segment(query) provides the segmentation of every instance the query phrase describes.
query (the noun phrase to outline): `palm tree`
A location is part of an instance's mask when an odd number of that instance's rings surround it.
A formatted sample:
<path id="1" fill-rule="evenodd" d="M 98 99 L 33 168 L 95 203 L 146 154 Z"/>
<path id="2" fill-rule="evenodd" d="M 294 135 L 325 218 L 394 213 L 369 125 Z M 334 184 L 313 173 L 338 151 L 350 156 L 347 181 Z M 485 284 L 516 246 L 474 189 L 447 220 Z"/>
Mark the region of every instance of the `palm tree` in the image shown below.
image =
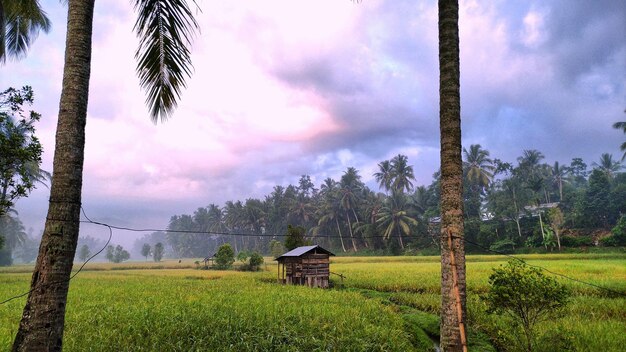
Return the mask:
<path id="1" fill-rule="evenodd" d="M 550 170 L 553 183 L 558 187 L 559 195 L 559 200 L 563 202 L 563 184 L 569 182 L 568 175 L 568 169 L 564 167 L 560 166 L 559 162 L 557 160 L 553 166 Z"/>
<path id="2" fill-rule="evenodd" d="M 622 167 L 621 163 L 613 159 L 612 154 L 607 153 L 603 153 L 600 158 L 599 163 L 594 162 L 593 165 L 607 176 L 609 180 L 612 180 L 614 176 Z"/>
<path id="3" fill-rule="evenodd" d="M 402 249 L 404 248 L 402 237 L 403 234 L 407 236 L 411 234 L 410 225 L 417 226 L 417 220 L 409 216 L 406 207 L 406 198 L 404 194 L 399 192 L 393 192 L 391 196 L 388 197 L 385 203 L 378 213 L 376 222 L 378 226 L 383 232 L 383 239 L 389 239 L 392 235 L 396 234 Z"/>
<path id="4" fill-rule="evenodd" d="M 358 172 L 354 167 L 349 167 L 342 176 L 340 182 L 340 193 L 341 197 L 340 201 L 341 207 L 344 210 L 348 228 L 351 238 L 354 251 L 357 252 L 358 250 L 354 236 L 349 212 L 351 212 L 354 217 L 355 223 L 360 222 L 356 212 L 361 192 L 364 186 L 364 185 L 361 181 L 361 177 Z"/>
<path id="5" fill-rule="evenodd" d="M 61 350 L 66 302 L 70 276 L 78 238 L 80 216 L 82 179 L 85 139 L 85 129 L 90 77 L 94 0 L 69 0 L 65 58 L 60 104 L 49 206 L 45 227 L 27 301 L 13 346 L 14 351 Z M 177 104 L 177 99 L 191 68 L 189 44 L 198 26 L 186 1 L 162 0 L 136 0 L 134 5 L 139 14 L 134 28 L 141 40 L 136 55 L 138 62 L 137 71 L 142 87 L 147 90 L 147 100 L 153 121 L 163 120 L 170 116 Z"/>
<path id="6" fill-rule="evenodd" d="M 413 188 L 413 183 L 412 183 L 415 179 L 413 167 L 408 165 L 408 158 L 404 155 L 399 154 L 391 160 L 391 187 L 392 191 L 399 192 L 403 192 L 405 191 L 410 192 Z"/>
<path id="7" fill-rule="evenodd" d="M 458 0 L 438 0 L 438 11 L 440 87 L 441 183 L 441 290 L 442 296 L 441 313 L 440 344 L 442 351 L 461 351 L 465 346 L 461 331 L 462 323 L 466 321 L 466 309 L 465 258 L 463 238 L 464 229 L 463 218 L 463 179 L 461 149 L 460 86 L 458 7 Z M 453 255 L 457 274 L 455 285 L 451 255 Z M 459 318 L 457 314 L 457 297 L 461 313 Z M 447 246 L 449 237 L 452 237 L 451 246 Z M 455 286 L 459 289 L 455 295 Z"/>
<path id="8" fill-rule="evenodd" d="M 623 133 L 626 134 L 626 121 L 620 121 L 622 122 L 618 122 L 614 123 L 612 127 L 619 130 L 622 130 Z M 620 150 L 623 151 L 624 151 L 624 153 L 621 159 L 623 161 L 625 158 L 626 160 L 626 141 L 620 145 Z M 626 109 L 624 112 L 626 113 Z"/>
<path id="9" fill-rule="evenodd" d="M 465 157 L 464 166 L 466 170 L 466 177 L 471 183 L 481 189 L 488 187 L 493 177 L 493 173 L 495 169 L 493 162 L 489 157 L 489 151 L 482 148 L 480 144 L 475 144 L 470 146 L 470 150 L 463 148 L 463 153 Z"/>
<path id="10" fill-rule="evenodd" d="M 0 62 L 5 63 L 8 56 L 18 59 L 25 56 L 28 49 L 40 31 L 48 32 L 51 28 L 51 24 L 45 13 L 41 8 L 38 0 L 0 0 Z"/>
<path id="11" fill-rule="evenodd" d="M 379 188 L 383 189 L 387 191 L 391 188 L 392 176 L 392 170 L 391 161 L 386 160 L 379 163 L 378 166 L 380 171 L 375 173 L 374 172 L 374 176 L 379 185 Z"/>
<path id="12" fill-rule="evenodd" d="M 463 163 L 465 175 L 470 187 L 472 203 L 477 206 L 467 208 L 475 208 L 475 211 L 468 211 L 468 213 L 476 218 L 480 218 L 480 207 L 481 203 L 480 199 L 483 192 L 489 185 L 493 177 L 493 173 L 495 169 L 493 162 L 489 157 L 489 151 L 482 149 L 481 144 L 475 144 L 470 146 L 469 152 L 467 149 L 463 148 L 463 153 L 465 157 L 465 162 Z"/>

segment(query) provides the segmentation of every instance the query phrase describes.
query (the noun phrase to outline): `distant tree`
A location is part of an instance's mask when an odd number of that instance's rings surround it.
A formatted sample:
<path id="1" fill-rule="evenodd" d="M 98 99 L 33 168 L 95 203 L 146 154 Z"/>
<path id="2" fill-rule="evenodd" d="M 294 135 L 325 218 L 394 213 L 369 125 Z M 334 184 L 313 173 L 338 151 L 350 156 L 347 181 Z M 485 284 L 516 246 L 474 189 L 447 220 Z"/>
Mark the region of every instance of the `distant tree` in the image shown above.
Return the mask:
<path id="1" fill-rule="evenodd" d="M 84 244 L 80 247 L 79 252 L 79 259 L 84 262 L 90 257 L 91 253 L 88 245 Z"/>
<path id="2" fill-rule="evenodd" d="M 613 159 L 612 154 L 607 153 L 603 153 L 598 163 L 594 162 L 593 164 L 597 169 L 601 171 L 607 176 L 609 180 L 613 179 L 615 175 L 622 167 L 621 163 Z"/>
<path id="3" fill-rule="evenodd" d="M 236 259 L 241 262 L 242 265 L 245 265 L 248 260 L 249 257 L 250 259 L 250 254 L 248 251 L 242 250 L 244 251 L 241 251 L 237 254 Z"/>
<path id="4" fill-rule="evenodd" d="M 532 351 L 535 337 L 534 332 L 536 324 L 549 318 L 566 305 L 569 295 L 567 288 L 551 277 L 545 276 L 538 268 L 530 267 L 517 260 L 511 260 L 506 265 L 495 269 L 489 278 L 490 290 L 483 298 L 487 305 L 488 313 L 502 314 L 512 318 L 515 327 L 521 327 L 523 334 L 513 332 L 514 336 L 525 337 L 519 341 L 527 352 Z"/>
<path id="5" fill-rule="evenodd" d="M 227 269 L 231 267 L 235 260 L 235 257 L 233 249 L 230 244 L 226 243 L 219 247 L 217 252 L 215 258 L 216 267 L 220 269 Z"/>
<path id="6" fill-rule="evenodd" d="M 115 246 L 109 245 L 106 250 L 106 258 L 110 261 L 114 263 L 120 263 L 129 259 L 130 259 L 130 254 L 120 245 Z"/>
<path id="7" fill-rule="evenodd" d="M 35 135 L 35 129 L 34 125 L 40 118 L 40 114 L 33 111 L 25 113 L 22 105 L 32 105 L 35 97 L 31 87 L 25 86 L 19 90 L 10 88 L 0 93 L 0 156 L 0 204 L 0 216 L 6 213 L 13 205 L 15 200 L 28 195 L 37 182 L 43 182 L 49 178 L 49 174 L 39 168 L 43 149 L 38 139 Z"/>
<path id="8" fill-rule="evenodd" d="M 306 231 L 303 227 L 298 226 L 294 227 L 292 225 L 288 225 L 287 234 L 284 245 L 287 251 L 293 250 L 298 247 L 306 245 L 306 241 L 304 235 Z"/>
<path id="9" fill-rule="evenodd" d="M 560 235 L 562 231 L 564 223 L 564 216 L 562 210 L 557 207 L 549 210 L 548 215 L 551 225 L 553 231 L 555 236 L 559 251 L 561 250 Z"/>
<path id="10" fill-rule="evenodd" d="M 162 260 L 164 252 L 164 247 L 162 243 L 160 242 L 159 242 L 155 244 L 153 252 L 153 258 L 155 262 L 159 262 Z"/>
<path id="11" fill-rule="evenodd" d="M 151 253 L 151 248 L 150 244 L 146 243 L 144 244 L 143 245 L 141 251 L 141 255 L 145 257 L 147 262 L 148 257 Z"/>
<path id="12" fill-rule="evenodd" d="M 270 252 L 273 258 L 277 258 L 278 257 L 282 254 L 284 253 L 284 248 L 283 244 L 279 241 L 275 240 L 272 240 L 269 245 L 270 247 Z"/>
<path id="13" fill-rule="evenodd" d="M 263 264 L 264 260 L 263 256 L 259 253 L 257 252 L 253 252 L 250 256 L 249 264 L 251 272 L 252 271 L 257 271 L 259 270 L 261 265 Z"/>
<path id="14" fill-rule="evenodd" d="M 613 124 L 613 128 L 620 130 L 622 130 L 623 133 L 626 134 L 626 121 L 620 121 L 622 122 L 617 122 Z M 620 150 L 624 152 L 624 153 L 621 160 L 623 160 L 622 161 L 626 159 L 626 141 L 620 145 Z M 624 111 L 625 112 L 626 114 L 626 111 Z"/>

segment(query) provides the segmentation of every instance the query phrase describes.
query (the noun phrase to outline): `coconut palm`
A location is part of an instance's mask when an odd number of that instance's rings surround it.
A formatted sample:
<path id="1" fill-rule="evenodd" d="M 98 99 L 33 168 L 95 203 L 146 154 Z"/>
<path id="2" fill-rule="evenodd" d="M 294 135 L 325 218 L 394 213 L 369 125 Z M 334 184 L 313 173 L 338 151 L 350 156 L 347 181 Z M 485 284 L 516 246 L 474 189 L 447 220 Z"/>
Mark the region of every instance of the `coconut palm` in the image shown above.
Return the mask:
<path id="1" fill-rule="evenodd" d="M 403 192 L 405 191 L 409 192 L 413 189 L 413 185 L 412 181 L 415 181 L 414 171 L 412 166 L 408 165 L 408 157 L 399 153 L 398 155 L 391 160 L 391 187 L 392 191 L 399 192 Z"/>
<path id="2" fill-rule="evenodd" d="M 559 162 L 557 160 L 550 169 L 550 175 L 553 182 L 558 188 L 559 194 L 559 200 L 563 202 L 563 184 L 569 182 L 568 175 L 568 169 L 564 167 L 560 166 Z"/>
<path id="3" fill-rule="evenodd" d="M 626 121 L 620 121 L 622 122 L 617 122 L 613 124 L 613 128 L 620 130 L 622 130 L 623 133 L 626 134 Z M 623 151 L 624 151 L 624 153 L 621 159 L 623 161 L 625 158 L 626 160 L 626 141 L 620 145 L 620 150 Z M 626 109 L 624 112 L 626 113 Z"/>
<path id="4" fill-rule="evenodd" d="M 613 159 L 612 154 L 607 153 L 603 153 L 600 158 L 599 163 L 594 162 L 593 165 L 607 176 L 609 180 L 612 180 L 615 175 L 622 167 L 621 163 Z"/>
<path id="5" fill-rule="evenodd" d="M 383 239 L 388 239 L 395 235 L 399 236 L 397 237 L 402 249 L 404 249 L 402 235 L 409 236 L 411 233 L 410 225 L 417 226 L 417 220 L 408 215 L 406 197 L 403 193 L 398 192 L 394 192 L 387 198 L 385 203 L 379 211 L 377 215 L 376 223 L 383 233 Z"/>
<path id="6" fill-rule="evenodd" d="M 489 157 L 489 151 L 482 148 L 480 144 L 475 144 L 470 146 L 469 152 L 467 149 L 463 148 L 463 153 L 465 157 L 465 161 L 464 164 L 466 177 L 471 184 L 481 189 L 481 190 L 488 187 L 493 177 L 493 173 L 495 169 L 493 162 Z"/>
<path id="7" fill-rule="evenodd" d="M 441 286 L 442 300 L 441 309 L 440 346 L 443 351 L 460 351 L 463 347 L 459 325 L 466 320 L 466 311 L 465 258 L 463 238 L 464 229 L 463 222 L 463 179 L 461 149 L 460 85 L 459 38 L 458 15 L 459 9 L 458 0 L 439 0 L 438 5 L 439 58 L 440 84 L 439 90 L 440 94 L 441 177 L 441 213 L 442 217 L 441 228 Z M 456 286 L 454 281 L 451 263 L 451 253 L 455 259 L 457 275 Z M 457 303 L 456 296 L 460 299 L 461 314 L 460 319 L 456 314 Z M 454 294 L 454 286 L 458 288 L 459 296 Z M 446 245 L 451 235 L 451 246 Z"/>
<path id="8" fill-rule="evenodd" d="M 14 351 L 61 350 L 66 302 L 70 275 L 78 238 L 85 139 L 85 129 L 90 77 L 94 0 L 69 0 L 65 58 L 60 106 L 57 127 L 52 183 L 46 223 L 34 272 L 29 295 L 13 346 Z M 164 120 L 173 113 L 186 78 L 191 72 L 190 52 L 188 48 L 197 28 L 193 13 L 185 0 L 135 0 L 135 7 L 138 17 L 134 28 L 139 37 L 139 47 L 135 55 L 138 61 L 137 70 L 141 85 L 147 92 L 146 102 L 150 109 L 150 115 L 153 121 Z"/>
<path id="9" fill-rule="evenodd" d="M 25 56 L 30 46 L 37 36 L 40 31 L 48 32 L 51 28 L 51 24 L 45 13 L 40 6 L 39 1 L 35 0 L 0 0 L 0 62 L 5 63 L 7 57 L 12 57 L 18 59 Z"/>
<path id="10" fill-rule="evenodd" d="M 375 178 L 379 185 L 379 188 L 383 189 L 388 192 L 391 187 L 392 177 L 392 170 L 391 161 L 386 160 L 379 163 L 378 162 L 378 166 L 380 171 L 373 174 Z"/>
<path id="11" fill-rule="evenodd" d="M 355 223 L 359 221 L 356 211 L 364 185 L 361 180 L 361 177 L 358 172 L 354 167 L 349 167 L 342 176 L 339 184 L 340 200 L 340 204 L 345 213 L 345 217 L 351 238 L 354 251 L 358 251 L 355 238 L 354 237 L 350 215 L 353 215 Z"/>

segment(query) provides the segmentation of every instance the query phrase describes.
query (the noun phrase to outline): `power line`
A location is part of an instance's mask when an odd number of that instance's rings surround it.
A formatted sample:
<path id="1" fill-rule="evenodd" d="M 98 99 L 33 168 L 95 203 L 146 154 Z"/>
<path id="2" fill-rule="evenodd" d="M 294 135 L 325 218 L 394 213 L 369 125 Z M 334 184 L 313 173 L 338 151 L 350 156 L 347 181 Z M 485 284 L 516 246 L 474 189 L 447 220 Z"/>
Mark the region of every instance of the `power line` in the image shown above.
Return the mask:
<path id="1" fill-rule="evenodd" d="M 545 271 L 553 275 L 561 277 L 565 279 L 569 280 L 586 285 L 618 295 L 625 296 L 626 298 L 626 292 L 622 292 L 588 282 L 584 281 L 559 273 L 550 270 L 544 267 L 537 265 L 528 263 L 522 259 L 510 254 L 505 253 L 490 249 L 479 244 L 466 239 L 464 239 L 464 242 L 478 247 L 489 252 L 508 257 L 518 261 L 528 266 L 537 268 Z"/>
<path id="2" fill-rule="evenodd" d="M 71 280 L 82 271 L 86 264 L 98 255 L 103 252 L 110 242 L 112 238 L 113 230 L 112 232 L 112 227 L 102 223 L 98 223 L 98 225 L 104 226 L 108 227 L 109 231 L 109 238 L 101 249 L 85 261 L 76 272 L 67 279 L 66 282 L 68 282 Z M 64 281 L 55 281 L 57 282 L 52 282 L 42 286 L 38 286 L 29 290 L 29 291 L 23 293 L 9 298 L 5 300 L 0 302 L 0 306 L 6 303 L 15 299 L 20 298 L 31 293 L 32 292 L 38 289 L 56 284 L 63 283 Z M 86 219 L 90 222 L 95 223 L 90 220 L 81 205 L 81 211 Z"/>

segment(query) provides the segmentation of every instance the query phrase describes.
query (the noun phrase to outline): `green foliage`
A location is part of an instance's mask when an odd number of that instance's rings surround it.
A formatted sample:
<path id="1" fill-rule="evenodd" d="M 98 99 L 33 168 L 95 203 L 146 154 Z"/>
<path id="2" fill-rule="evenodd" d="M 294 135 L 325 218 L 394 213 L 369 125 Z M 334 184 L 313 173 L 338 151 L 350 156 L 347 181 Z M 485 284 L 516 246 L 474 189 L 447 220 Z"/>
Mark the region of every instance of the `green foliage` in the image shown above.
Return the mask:
<path id="1" fill-rule="evenodd" d="M 525 337 L 524 346 L 527 351 L 531 351 L 534 343 L 536 324 L 549 318 L 557 311 L 565 306 L 570 294 L 568 289 L 553 278 L 544 275 L 539 269 L 529 266 L 517 260 L 510 260 L 507 265 L 495 268 L 489 278 L 490 290 L 483 298 L 487 304 L 487 312 L 491 314 L 504 314 L 512 318 L 514 323 L 522 328 Z"/>
<path id="2" fill-rule="evenodd" d="M 622 216 L 616 225 L 611 231 L 612 234 L 609 237 L 602 239 L 602 244 L 606 246 L 626 246 L 626 216 Z"/>
<path id="3" fill-rule="evenodd" d="M 217 268 L 222 269 L 227 269 L 231 267 L 235 260 L 234 252 L 230 244 L 227 243 L 220 246 L 215 256 L 215 264 Z"/>
<path id="4" fill-rule="evenodd" d="M 307 245 L 307 242 L 304 235 L 306 231 L 303 227 L 298 226 L 294 227 L 292 225 L 288 225 L 287 234 L 284 245 L 287 251 L 289 251 L 301 246 Z"/>
<path id="5" fill-rule="evenodd" d="M 120 245 L 115 246 L 109 245 L 106 249 L 106 258 L 110 261 L 114 263 L 120 263 L 129 259 L 130 259 L 130 254 Z"/>
<path id="6" fill-rule="evenodd" d="M 515 242 L 509 239 L 503 239 L 495 242 L 489 247 L 491 251 L 493 251 L 499 253 L 512 253 L 515 249 Z"/>
<path id="7" fill-rule="evenodd" d="M 25 86 L 19 90 L 10 88 L 0 93 L 0 156 L 0 212 L 0 216 L 6 214 L 7 210 L 13 206 L 16 199 L 27 196 L 34 187 L 36 182 L 42 182 L 50 176 L 39 168 L 43 149 L 38 139 L 35 135 L 35 129 L 34 125 L 40 118 L 40 114 L 33 111 L 25 113 L 23 109 L 23 104 L 32 105 L 35 98 L 31 87 Z"/>
<path id="8" fill-rule="evenodd" d="M 148 256 L 150 256 L 152 248 L 151 248 L 150 244 L 146 243 L 144 243 L 141 250 L 141 255 L 145 257 L 147 262 L 147 260 Z"/>
<path id="9" fill-rule="evenodd" d="M 236 259 L 241 262 L 242 265 L 247 263 L 249 256 L 250 258 L 250 254 L 248 251 L 242 250 L 237 254 Z"/>
<path id="10" fill-rule="evenodd" d="M 162 243 L 160 242 L 159 242 L 155 244 L 153 252 L 153 259 L 155 262 L 159 262 L 162 260 L 164 252 L 164 247 Z"/>
<path id="11" fill-rule="evenodd" d="M 12 257 L 12 253 L 10 249 L 5 247 L 4 248 L 0 248 L 0 266 L 8 266 L 12 265 L 13 262 Z"/>
<path id="12" fill-rule="evenodd" d="M 256 271 L 260 269 L 260 266 L 264 263 L 264 259 L 262 255 L 258 252 L 254 252 L 250 255 L 249 266 L 252 271 Z"/>
<path id="13" fill-rule="evenodd" d="M 285 252 L 284 246 L 281 242 L 276 240 L 272 240 L 269 245 L 270 249 L 271 256 L 274 258 L 278 257 Z"/>
<path id="14" fill-rule="evenodd" d="M 81 246 L 81 247 L 79 250 L 79 259 L 84 262 L 88 259 L 91 253 L 88 245 L 85 244 Z"/>
<path id="15" fill-rule="evenodd" d="M 563 236 L 561 240 L 562 245 L 568 247 L 587 247 L 592 246 L 594 245 L 592 236 Z"/>

